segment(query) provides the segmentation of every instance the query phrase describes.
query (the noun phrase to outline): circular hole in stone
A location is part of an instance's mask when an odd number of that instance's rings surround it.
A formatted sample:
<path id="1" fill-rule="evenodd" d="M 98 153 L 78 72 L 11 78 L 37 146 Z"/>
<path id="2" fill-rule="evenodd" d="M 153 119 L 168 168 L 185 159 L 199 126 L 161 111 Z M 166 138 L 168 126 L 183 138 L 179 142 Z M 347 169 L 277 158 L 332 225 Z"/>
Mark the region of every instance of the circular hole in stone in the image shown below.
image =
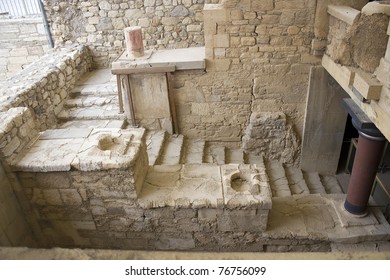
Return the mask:
<path id="1" fill-rule="evenodd" d="M 117 138 L 113 138 L 110 136 L 104 136 L 103 138 L 99 139 L 99 141 L 98 148 L 103 151 L 113 151 L 117 149 L 120 144 Z"/>
<path id="2" fill-rule="evenodd" d="M 240 192 L 249 191 L 250 189 L 250 183 L 245 179 L 240 176 L 239 177 L 233 178 L 232 177 L 231 186 L 235 191 Z"/>

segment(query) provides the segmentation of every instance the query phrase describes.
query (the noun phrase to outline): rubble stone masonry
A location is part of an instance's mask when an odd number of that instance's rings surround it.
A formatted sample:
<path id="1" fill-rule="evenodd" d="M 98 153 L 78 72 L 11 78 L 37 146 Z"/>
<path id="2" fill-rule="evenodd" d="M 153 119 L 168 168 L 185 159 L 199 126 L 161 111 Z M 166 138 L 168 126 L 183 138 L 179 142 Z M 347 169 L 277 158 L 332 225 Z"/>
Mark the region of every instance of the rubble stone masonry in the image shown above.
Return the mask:
<path id="1" fill-rule="evenodd" d="M 90 46 L 94 56 L 94 62 L 100 66 L 108 66 L 124 49 L 124 39 L 123 28 L 130 26 L 141 26 L 144 32 L 145 48 L 152 49 L 179 48 L 204 45 L 203 26 L 203 12 L 204 0 L 147 0 L 143 1 L 135 0 L 130 1 L 120 0 L 94 1 L 88 0 L 65 1 L 53 0 L 45 0 L 46 10 L 56 44 L 64 43 L 68 41 L 86 44 Z"/>

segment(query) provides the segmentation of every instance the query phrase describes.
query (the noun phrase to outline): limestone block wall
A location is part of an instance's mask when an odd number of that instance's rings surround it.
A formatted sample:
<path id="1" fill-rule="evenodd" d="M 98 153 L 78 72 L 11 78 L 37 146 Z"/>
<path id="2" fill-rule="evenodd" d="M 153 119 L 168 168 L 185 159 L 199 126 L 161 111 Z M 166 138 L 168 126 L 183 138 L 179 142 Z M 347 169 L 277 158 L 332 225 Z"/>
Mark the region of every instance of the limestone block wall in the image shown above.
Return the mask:
<path id="1" fill-rule="evenodd" d="M 45 7 L 56 44 L 60 44 L 67 41 L 77 42 L 89 45 L 94 55 L 95 65 L 107 67 L 125 48 L 123 30 L 126 26 L 142 26 L 145 45 L 147 49 L 175 48 L 195 46 L 200 46 L 204 44 L 203 29 L 203 12 L 204 0 L 148 0 L 144 1 L 134 0 L 130 1 L 120 0 L 93 1 L 89 0 L 66 1 L 51 0 L 45 0 Z"/>
<path id="2" fill-rule="evenodd" d="M 286 115 L 286 124 L 292 127 L 291 131 L 299 143 L 302 136 L 306 97 L 310 67 L 320 63 L 320 59 L 311 53 L 316 5 L 316 1 L 299 0 L 294 2 L 288 1 L 269 0 L 265 1 L 227 1 L 222 4 L 213 4 L 205 5 L 204 16 L 204 25 L 207 72 L 174 73 L 175 93 L 180 130 L 183 134 L 191 136 L 201 136 L 210 141 L 227 141 L 240 143 L 252 114 L 263 112 L 275 113 L 282 112 Z M 292 144 L 285 149 L 296 149 Z"/>
<path id="3" fill-rule="evenodd" d="M 254 235 L 259 236 L 266 230 L 269 210 L 271 206 L 270 190 L 267 181 L 260 181 L 259 173 L 255 183 L 262 185 L 253 195 L 247 193 L 225 192 L 226 205 L 223 206 L 221 178 L 218 166 L 164 166 L 152 168 L 141 193 L 136 194 L 134 176 L 137 170 L 145 175 L 147 168 L 146 146 L 142 145 L 136 156 L 134 166 L 126 170 L 114 169 L 102 171 L 38 172 L 18 172 L 17 175 L 27 199 L 31 206 L 43 236 L 50 246 L 119 249 L 174 250 L 240 250 L 263 251 L 263 242 L 253 247 Z M 199 178 L 196 176 L 208 170 L 218 171 L 209 178 Z M 228 166 L 224 169 L 226 174 L 238 171 L 238 166 Z M 217 189 L 218 199 L 214 196 L 214 192 L 207 192 L 214 187 Z M 243 168 L 247 175 L 252 175 L 251 170 Z M 167 191 L 176 193 L 167 195 Z M 234 242 L 239 239 L 238 245 Z M 219 202 L 218 207 L 214 202 Z"/>
<path id="4" fill-rule="evenodd" d="M 33 115 L 37 120 L 39 130 L 43 130 L 56 126 L 56 116 L 62 109 L 64 100 L 68 97 L 69 91 L 74 85 L 77 79 L 79 78 L 91 68 L 91 57 L 88 48 L 83 46 L 75 46 L 66 48 L 54 50 L 6 81 L 2 82 L 0 90 L 0 112 L 4 112 L 13 107 L 25 107 L 31 109 L 34 114 Z"/>
<path id="5" fill-rule="evenodd" d="M 0 19 L 0 29 L 1 33 L 0 42 L 0 81 L 5 80 L 23 69 L 27 65 L 38 60 L 49 48 L 49 47 L 41 17 L 35 18 L 5 19 Z"/>

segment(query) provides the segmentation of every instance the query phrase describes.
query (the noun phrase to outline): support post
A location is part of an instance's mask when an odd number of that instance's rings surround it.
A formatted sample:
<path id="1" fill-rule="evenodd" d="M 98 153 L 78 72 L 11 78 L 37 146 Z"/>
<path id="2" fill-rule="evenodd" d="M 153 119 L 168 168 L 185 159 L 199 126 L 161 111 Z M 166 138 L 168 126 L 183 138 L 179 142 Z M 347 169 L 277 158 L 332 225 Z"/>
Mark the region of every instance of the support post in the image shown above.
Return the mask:
<path id="1" fill-rule="evenodd" d="M 384 147 L 385 147 L 386 139 L 379 130 L 364 113 L 352 99 L 344 99 L 344 105 L 351 116 L 354 127 L 358 130 L 359 134 L 358 142 L 353 166 L 347 192 L 347 196 L 344 205 L 345 210 L 352 214 L 359 216 L 365 216 L 367 213 L 367 207 L 369 199 L 378 168 L 381 160 Z"/>
<path id="2" fill-rule="evenodd" d="M 386 140 L 381 134 L 379 130 L 368 133 L 365 131 L 359 131 L 359 135 L 356 153 L 347 192 L 347 197 L 344 206 L 347 211 L 356 215 L 365 215 L 367 211 L 367 206 L 372 188 L 381 159 Z"/>

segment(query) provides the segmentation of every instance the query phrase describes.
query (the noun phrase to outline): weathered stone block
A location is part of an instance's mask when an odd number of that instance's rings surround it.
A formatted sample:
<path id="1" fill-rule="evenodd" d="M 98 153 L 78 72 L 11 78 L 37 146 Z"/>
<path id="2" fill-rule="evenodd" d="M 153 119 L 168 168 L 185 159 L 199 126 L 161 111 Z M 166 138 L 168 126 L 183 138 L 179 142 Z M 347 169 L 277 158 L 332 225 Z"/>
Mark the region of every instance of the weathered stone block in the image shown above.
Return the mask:
<path id="1" fill-rule="evenodd" d="M 64 205 L 81 205 L 82 203 L 82 199 L 80 195 L 77 191 L 78 190 L 70 189 L 60 189 L 59 192 L 60 190 L 61 197 L 64 203 Z"/>

